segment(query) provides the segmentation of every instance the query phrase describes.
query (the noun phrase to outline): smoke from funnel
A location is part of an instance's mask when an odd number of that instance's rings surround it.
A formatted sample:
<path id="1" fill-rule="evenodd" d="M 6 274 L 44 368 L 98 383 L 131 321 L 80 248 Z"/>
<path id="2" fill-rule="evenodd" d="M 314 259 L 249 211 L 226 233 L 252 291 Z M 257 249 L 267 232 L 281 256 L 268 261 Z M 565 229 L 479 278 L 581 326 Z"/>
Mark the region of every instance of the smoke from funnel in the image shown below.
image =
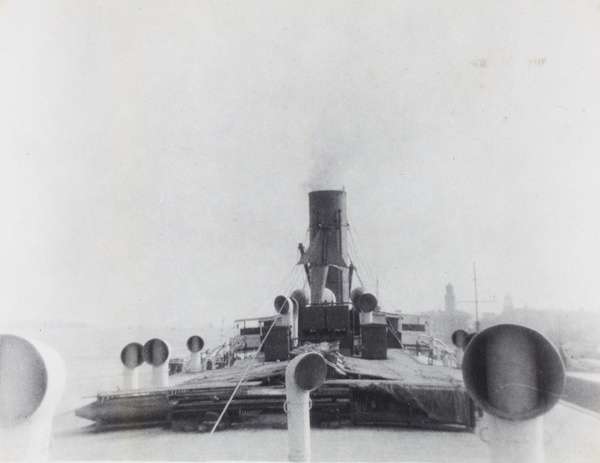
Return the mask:
<path id="1" fill-rule="evenodd" d="M 310 190 L 335 190 L 342 189 L 344 184 L 343 179 L 345 175 L 344 173 L 346 169 L 344 160 L 344 156 L 340 156 L 334 152 L 323 149 L 319 149 L 312 152 L 311 158 L 313 162 L 310 174 L 305 186 Z"/>

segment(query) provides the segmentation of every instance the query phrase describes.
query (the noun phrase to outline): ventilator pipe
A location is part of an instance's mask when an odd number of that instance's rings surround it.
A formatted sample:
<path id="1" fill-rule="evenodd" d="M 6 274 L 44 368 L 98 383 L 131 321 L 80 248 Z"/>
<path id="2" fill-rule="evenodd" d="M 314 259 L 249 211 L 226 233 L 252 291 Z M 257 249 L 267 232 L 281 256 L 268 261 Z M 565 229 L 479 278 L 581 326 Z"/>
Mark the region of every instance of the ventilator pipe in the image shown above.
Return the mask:
<path id="1" fill-rule="evenodd" d="M 0 338 L 0 460 L 11 461 L 23 460 L 34 461 L 48 460 L 53 415 L 64 388 L 66 376 L 65 365 L 60 355 L 53 349 L 42 343 L 13 335 L 3 334 Z"/>
<path id="2" fill-rule="evenodd" d="M 545 463 L 544 442 L 544 430 L 543 417 L 536 418 L 522 421 L 511 421 L 489 415 L 487 420 L 489 425 L 490 438 L 489 443 L 492 463 Z"/>
<path id="3" fill-rule="evenodd" d="M 455 331 L 454 331 L 451 337 L 452 342 L 455 346 L 455 351 L 456 367 L 461 369 L 464 355 L 464 350 L 466 346 L 466 339 L 468 335 L 466 331 L 460 329 Z"/>
<path id="4" fill-rule="evenodd" d="M 350 298 L 354 306 L 359 311 L 358 300 L 366 291 L 365 288 L 361 287 L 357 287 L 352 290 L 350 294 Z"/>
<path id="5" fill-rule="evenodd" d="M 303 289 L 296 289 L 291 293 L 290 297 L 294 299 L 298 302 L 300 310 L 301 309 L 305 308 L 310 302 L 310 296 L 309 292 Z"/>
<path id="6" fill-rule="evenodd" d="M 294 340 L 293 334 L 295 330 L 296 332 L 298 328 L 294 328 L 294 305 L 292 300 L 284 296 L 280 295 L 275 298 L 274 303 L 275 310 L 280 314 L 280 318 L 275 323 L 280 326 L 284 326 L 289 327 L 289 332 Z"/>
<path id="7" fill-rule="evenodd" d="M 455 346 L 454 356 L 455 354 L 455 359 L 456 363 L 455 368 L 460 369 L 462 368 L 463 359 L 464 357 L 464 353 L 463 349 L 456 347 Z"/>
<path id="8" fill-rule="evenodd" d="M 370 293 L 363 293 L 358 300 L 358 306 L 361 312 L 367 313 L 368 312 L 372 312 L 376 310 L 378 306 L 378 302 L 377 297 Z"/>
<path id="9" fill-rule="evenodd" d="M 168 362 L 171 350 L 170 345 L 166 342 L 160 339 L 155 338 L 147 341 L 143 348 L 143 359 L 153 367 L 151 383 L 153 387 L 168 387 L 169 366 Z"/>
<path id="10" fill-rule="evenodd" d="M 373 312 L 361 312 L 360 311 L 359 316 L 360 325 L 365 325 L 374 323 L 373 322 Z"/>
<path id="11" fill-rule="evenodd" d="M 134 390 L 139 388 L 139 371 L 138 367 L 144 362 L 143 353 L 143 347 L 141 344 L 133 342 L 125 346 L 121 352 L 121 360 L 124 366 L 123 373 L 123 390 Z"/>
<path id="12" fill-rule="evenodd" d="M 299 315 L 300 305 L 298 301 L 294 298 L 290 297 L 293 307 L 292 315 L 293 319 L 292 330 L 292 340 L 294 344 L 298 343 L 299 327 Z M 295 345 L 293 347 L 297 347 Z"/>
<path id="13" fill-rule="evenodd" d="M 355 309 L 359 311 L 359 319 L 360 325 L 373 324 L 373 311 L 365 311 L 361 310 L 359 303 L 360 298 L 365 294 L 368 294 L 364 288 L 359 287 L 352 290 L 351 295 L 351 300 L 355 308 Z"/>
<path id="14" fill-rule="evenodd" d="M 310 405 L 309 393 L 320 386 L 326 378 L 327 368 L 323 357 L 317 353 L 311 352 L 296 357 L 290 361 L 286 369 L 285 377 L 286 385 L 286 405 L 288 432 L 288 453 L 289 461 L 296 462 L 303 462 L 310 461 L 311 450 L 310 443 L 310 417 L 309 413 Z"/>
<path id="15" fill-rule="evenodd" d="M 513 463 L 530 462 L 540 463 L 544 461 L 542 415 L 554 406 L 561 396 L 565 379 L 564 367 L 559 353 L 549 340 L 536 331 L 519 325 L 504 324 L 494 326 L 483 331 L 476 335 L 467 346 L 463 360 L 463 378 L 470 395 L 490 415 L 492 461 L 496 463 L 507 462 Z"/>
<path id="16" fill-rule="evenodd" d="M 351 299 L 355 307 L 360 311 L 359 315 L 360 325 L 373 324 L 373 311 L 377 310 L 378 302 L 377 297 L 367 291 L 361 287 L 357 287 L 351 293 Z"/>
<path id="17" fill-rule="evenodd" d="M 204 340 L 200 336 L 194 335 L 188 339 L 186 344 L 188 349 L 190 352 L 190 359 L 186 368 L 193 371 L 202 369 L 201 352 L 204 346 Z"/>
<path id="18" fill-rule="evenodd" d="M 454 331 L 451 336 L 452 343 L 457 347 L 463 350 L 466 346 L 466 338 L 468 334 L 467 332 L 461 329 Z"/>
<path id="19" fill-rule="evenodd" d="M 336 303 L 337 300 L 334 292 L 328 288 L 324 288 L 322 292 L 322 295 L 321 302 L 326 303 L 332 303 L 330 304 Z"/>
<path id="20" fill-rule="evenodd" d="M 293 321 L 293 303 L 291 299 L 282 295 L 275 297 L 274 303 L 274 307 L 277 312 L 282 316 L 278 324 L 282 326 L 288 326 L 292 329 Z"/>

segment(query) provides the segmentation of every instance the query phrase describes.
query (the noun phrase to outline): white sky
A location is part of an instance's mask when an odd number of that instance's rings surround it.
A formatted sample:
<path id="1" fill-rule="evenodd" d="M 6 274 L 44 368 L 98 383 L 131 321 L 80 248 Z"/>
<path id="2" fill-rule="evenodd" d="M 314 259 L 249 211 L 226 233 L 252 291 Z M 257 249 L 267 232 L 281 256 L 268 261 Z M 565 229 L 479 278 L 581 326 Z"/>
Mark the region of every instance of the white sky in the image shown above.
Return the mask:
<path id="1" fill-rule="evenodd" d="M 49 319 L 132 324 L 195 324 L 270 314 L 277 287 L 294 266 L 297 242 L 304 241 L 308 220 L 307 192 L 312 188 L 346 188 L 351 225 L 364 250 L 362 276 L 378 279 L 383 308 L 416 311 L 442 308 L 445 283 L 453 282 L 458 299 L 473 300 L 473 261 L 477 266 L 480 298 L 499 300 L 482 308 L 499 311 L 508 292 L 517 306 L 600 310 L 600 8 L 597 1 L 433 1 L 158 1 L 124 2 L 0 2 L 0 321 Z"/>

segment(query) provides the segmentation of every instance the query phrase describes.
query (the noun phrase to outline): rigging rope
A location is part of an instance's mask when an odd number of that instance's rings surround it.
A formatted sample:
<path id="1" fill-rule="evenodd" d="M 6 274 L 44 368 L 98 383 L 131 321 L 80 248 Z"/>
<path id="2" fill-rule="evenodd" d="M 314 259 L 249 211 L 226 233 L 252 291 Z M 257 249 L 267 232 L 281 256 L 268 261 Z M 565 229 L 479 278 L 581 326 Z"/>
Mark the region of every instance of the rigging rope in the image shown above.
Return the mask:
<path id="1" fill-rule="evenodd" d="M 359 245 L 359 238 L 357 233 L 350 227 L 348 228 L 350 239 L 349 241 L 350 247 L 355 255 L 355 259 L 358 263 L 359 260 L 364 263 L 363 269 L 371 281 L 370 283 L 375 287 L 376 285 L 376 278 L 374 278 L 372 274 L 370 261 L 365 257 L 363 262 L 362 258 L 363 254 L 362 245 Z M 356 233 L 356 238 L 354 237 Z M 358 258 L 361 257 L 361 259 Z"/>
<path id="2" fill-rule="evenodd" d="M 355 268 L 355 272 L 360 283 L 364 287 L 373 289 L 378 288 L 378 279 L 379 275 L 374 276 L 372 261 L 364 251 L 360 237 L 355 229 L 348 227 L 349 233 L 349 252 L 353 253 L 357 261 L 359 256 L 364 258 L 363 266 L 364 274 L 367 278 L 366 284 L 359 275 L 357 266 Z M 391 307 L 391 310 L 398 311 L 397 307 L 386 298 L 381 296 L 381 294 L 377 294 L 378 299 L 385 305 Z M 386 287 L 391 287 L 393 286 L 385 272 L 381 276 Z M 348 213 L 349 220 L 353 220 L 349 212 Z"/>
<path id="3" fill-rule="evenodd" d="M 398 337 L 398 334 L 396 330 L 391 323 L 391 322 L 386 316 L 386 321 L 389 328 L 389 331 L 396 340 L 398 341 L 400 348 L 403 348 L 403 344 L 401 338 Z"/>
<path id="4" fill-rule="evenodd" d="M 239 380 L 223 410 L 214 425 L 210 433 L 212 435 L 217 428 L 244 379 L 257 356 L 268 337 L 272 329 L 275 325 L 275 321 L 282 316 L 277 316 L 269 328 L 266 334 Z M 285 277 L 280 282 L 277 286 L 277 294 L 282 294 L 289 295 L 293 289 L 297 286 L 299 280 L 304 274 L 304 273 L 300 266 L 295 262 L 292 267 Z M 251 313 L 254 313 L 267 299 L 265 298 L 252 309 Z M 303 287 L 306 287 L 307 282 L 306 280 Z M 308 235 L 309 230 L 307 230 Z"/>
<path id="5" fill-rule="evenodd" d="M 252 309 L 248 311 L 248 315 L 254 315 L 257 311 L 260 308 L 270 299 L 268 298 L 273 298 L 272 294 L 274 293 L 277 295 L 281 294 L 281 289 L 285 287 L 287 283 L 294 271 L 298 264 L 293 264 L 292 268 L 288 272 L 284 278 L 278 282 L 276 286 L 274 286 L 275 291 L 270 291 L 265 294 L 267 294 L 261 301 L 254 305 Z"/>
<path id="6" fill-rule="evenodd" d="M 254 355 L 251 359 L 242 376 L 233 391 L 229 399 L 220 415 L 214 425 L 210 433 L 211 436 L 215 431 L 220 423 L 230 404 L 234 397 L 247 374 L 253 362 L 257 356 L 275 324 L 275 321 L 282 317 L 278 315 L 269 328 L 264 338 L 260 344 Z"/>

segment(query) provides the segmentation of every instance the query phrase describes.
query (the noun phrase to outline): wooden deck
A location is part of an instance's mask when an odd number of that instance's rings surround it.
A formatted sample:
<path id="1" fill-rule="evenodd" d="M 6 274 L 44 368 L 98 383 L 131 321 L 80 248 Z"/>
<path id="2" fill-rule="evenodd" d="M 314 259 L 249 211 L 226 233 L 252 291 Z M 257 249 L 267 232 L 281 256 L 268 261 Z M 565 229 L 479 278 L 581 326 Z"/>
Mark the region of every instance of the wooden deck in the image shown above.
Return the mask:
<path id="1" fill-rule="evenodd" d="M 411 355 L 399 349 L 389 349 L 387 359 L 377 360 L 369 360 L 357 357 L 346 357 L 338 353 L 335 364 L 338 378 L 355 378 L 395 380 L 399 380 L 411 385 L 441 386 L 446 385 L 457 386 L 462 385 L 462 375 L 459 369 L 434 365 L 424 365 L 420 363 Z M 251 360 L 239 360 L 232 367 L 218 370 L 209 370 L 197 373 L 184 373 L 171 377 L 175 384 L 192 387 L 237 384 Z M 249 382 L 265 380 L 271 378 L 283 377 L 288 362 L 264 362 L 264 357 L 259 355 L 249 370 L 244 381 Z M 332 366 L 332 359 L 329 359 L 328 365 Z"/>

